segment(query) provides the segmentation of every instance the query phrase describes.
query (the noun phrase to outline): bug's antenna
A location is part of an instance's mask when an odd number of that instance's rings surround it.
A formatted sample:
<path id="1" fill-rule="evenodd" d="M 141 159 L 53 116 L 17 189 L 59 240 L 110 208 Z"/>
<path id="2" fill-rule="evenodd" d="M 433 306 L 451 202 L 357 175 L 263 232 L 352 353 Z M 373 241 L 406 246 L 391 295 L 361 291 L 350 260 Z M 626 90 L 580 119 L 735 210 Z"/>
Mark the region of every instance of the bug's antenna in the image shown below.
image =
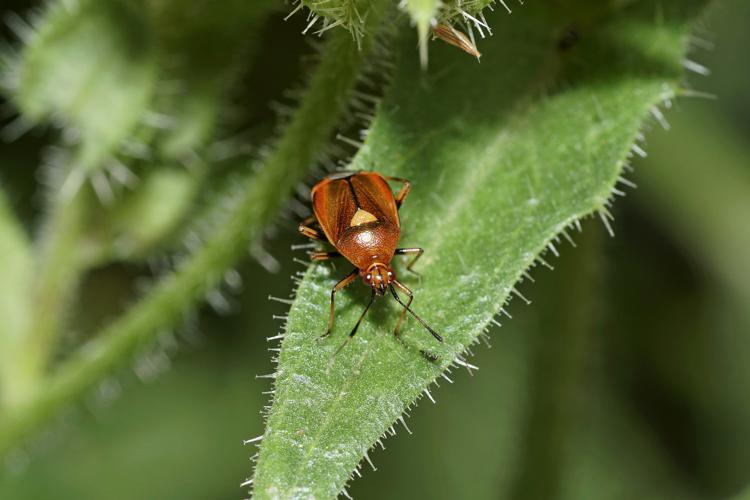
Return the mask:
<path id="1" fill-rule="evenodd" d="M 443 338 L 434 330 L 421 318 L 407 305 L 403 302 L 397 294 L 393 285 L 391 283 L 390 288 L 391 292 L 397 302 L 403 306 L 413 317 L 419 321 L 421 325 L 425 327 L 439 342 L 443 342 Z"/>
<path id="2" fill-rule="evenodd" d="M 376 295 L 375 289 L 372 290 L 371 298 L 358 320 L 354 327 L 345 341 L 335 352 L 331 358 L 331 360 L 329 363 L 329 369 L 335 357 L 348 343 L 356 333 L 366 314 L 373 303 L 375 299 Z"/>

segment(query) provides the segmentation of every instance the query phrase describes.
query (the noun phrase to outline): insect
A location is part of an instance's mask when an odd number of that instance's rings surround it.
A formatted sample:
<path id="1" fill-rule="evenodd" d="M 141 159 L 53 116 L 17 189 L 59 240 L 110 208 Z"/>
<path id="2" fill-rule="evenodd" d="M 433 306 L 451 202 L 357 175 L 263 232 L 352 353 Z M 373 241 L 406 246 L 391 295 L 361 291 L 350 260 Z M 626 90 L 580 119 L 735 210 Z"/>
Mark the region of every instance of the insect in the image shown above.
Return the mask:
<path id="1" fill-rule="evenodd" d="M 411 183 L 406 179 L 384 176 L 378 173 L 360 171 L 333 174 L 320 181 L 312 188 L 311 195 L 314 215 L 299 224 L 299 232 L 312 239 L 329 242 L 337 250 L 328 252 L 320 251 L 310 253 L 313 261 L 322 261 L 343 257 L 356 267 L 335 285 L 331 291 L 329 320 L 326 331 L 321 338 L 329 336 L 333 328 L 336 293 L 345 288 L 359 276 L 371 289 L 371 298 L 345 342 L 340 346 L 335 355 L 354 337 L 363 319 L 377 296 L 384 296 L 388 291 L 403 308 L 394 330 L 394 335 L 397 339 L 407 311 L 439 341 L 443 338 L 412 310 L 413 293 L 404 285 L 398 281 L 390 264 L 394 255 L 414 255 L 405 269 L 417 275 L 411 268 L 425 251 L 421 248 L 397 248 L 400 235 L 400 220 L 398 211 L 411 188 Z M 395 197 L 388 182 L 402 183 Z M 408 296 L 408 300 L 405 304 L 399 296 L 396 288 Z M 310 226 L 315 220 L 324 234 Z"/>

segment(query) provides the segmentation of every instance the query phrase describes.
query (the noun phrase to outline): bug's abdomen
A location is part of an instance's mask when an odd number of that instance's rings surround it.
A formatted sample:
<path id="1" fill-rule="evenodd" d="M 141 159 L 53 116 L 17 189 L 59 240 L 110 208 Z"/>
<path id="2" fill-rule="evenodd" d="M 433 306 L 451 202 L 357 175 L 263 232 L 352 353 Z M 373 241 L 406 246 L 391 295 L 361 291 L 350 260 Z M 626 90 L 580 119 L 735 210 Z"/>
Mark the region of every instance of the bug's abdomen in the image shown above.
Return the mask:
<path id="1" fill-rule="evenodd" d="M 345 230 L 335 245 L 344 257 L 357 267 L 364 270 L 374 262 L 390 263 L 398 243 L 400 232 L 398 227 L 388 223 L 373 222 L 351 227 Z"/>

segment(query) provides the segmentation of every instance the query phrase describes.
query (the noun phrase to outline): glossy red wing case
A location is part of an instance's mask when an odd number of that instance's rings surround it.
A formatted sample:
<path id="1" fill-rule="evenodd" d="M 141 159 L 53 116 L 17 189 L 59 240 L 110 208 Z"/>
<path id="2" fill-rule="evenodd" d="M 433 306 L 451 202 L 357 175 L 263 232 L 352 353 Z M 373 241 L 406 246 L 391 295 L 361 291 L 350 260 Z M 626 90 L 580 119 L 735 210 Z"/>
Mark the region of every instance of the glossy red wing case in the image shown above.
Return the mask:
<path id="1" fill-rule="evenodd" d="M 373 172 L 360 172 L 352 174 L 337 174 L 319 182 L 312 190 L 312 204 L 315 215 L 329 242 L 336 246 L 346 231 L 353 227 L 352 223 L 359 210 L 359 216 L 363 221 L 372 220 L 388 226 L 400 227 L 398 212 L 393 193 L 387 182 L 380 174 Z"/>

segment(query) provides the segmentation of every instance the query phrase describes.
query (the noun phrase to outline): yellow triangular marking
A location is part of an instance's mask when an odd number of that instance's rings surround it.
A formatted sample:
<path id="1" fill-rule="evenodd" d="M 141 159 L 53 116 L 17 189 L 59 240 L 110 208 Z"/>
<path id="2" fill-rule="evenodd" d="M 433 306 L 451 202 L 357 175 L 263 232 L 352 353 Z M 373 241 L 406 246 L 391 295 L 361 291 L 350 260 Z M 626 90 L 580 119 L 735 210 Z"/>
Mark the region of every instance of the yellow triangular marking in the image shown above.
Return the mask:
<path id="1" fill-rule="evenodd" d="M 367 223 L 372 222 L 376 222 L 377 218 L 372 214 L 360 208 L 359 207 L 357 211 L 354 215 L 350 223 L 350 227 L 355 227 Z"/>

